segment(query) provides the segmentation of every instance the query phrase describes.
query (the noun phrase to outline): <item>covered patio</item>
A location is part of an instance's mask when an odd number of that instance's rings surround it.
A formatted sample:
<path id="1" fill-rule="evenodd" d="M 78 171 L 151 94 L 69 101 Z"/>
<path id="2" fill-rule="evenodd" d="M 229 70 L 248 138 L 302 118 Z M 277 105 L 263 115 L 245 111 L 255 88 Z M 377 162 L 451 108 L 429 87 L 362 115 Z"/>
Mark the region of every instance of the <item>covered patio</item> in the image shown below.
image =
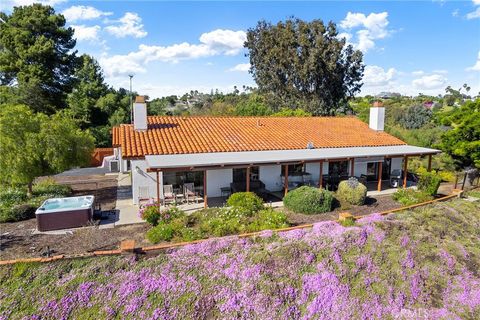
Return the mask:
<path id="1" fill-rule="evenodd" d="M 248 152 L 228 152 L 146 156 L 146 171 L 150 174 L 155 173 L 156 199 L 165 204 L 165 182 L 171 177 L 189 177 L 194 180 L 196 201 L 186 204 L 193 207 L 222 206 L 231 193 L 242 191 L 251 191 L 256 193 L 268 203 L 280 202 L 289 191 L 302 185 L 306 185 L 335 190 L 341 180 L 355 177 L 365 184 L 370 192 L 393 192 L 399 187 L 406 187 L 412 184 L 408 179 L 407 169 L 409 157 L 428 156 L 428 170 L 431 169 L 431 155 L 441 152 L 438 150 L 405 145 L 400 146 L 326 148 L 295 150 L 283 150 Z M 180 178 L 180 182 L 184 181 L 188 183 L 186 178 Z M 184 195 L 179 195 L 182 202 Z"/>

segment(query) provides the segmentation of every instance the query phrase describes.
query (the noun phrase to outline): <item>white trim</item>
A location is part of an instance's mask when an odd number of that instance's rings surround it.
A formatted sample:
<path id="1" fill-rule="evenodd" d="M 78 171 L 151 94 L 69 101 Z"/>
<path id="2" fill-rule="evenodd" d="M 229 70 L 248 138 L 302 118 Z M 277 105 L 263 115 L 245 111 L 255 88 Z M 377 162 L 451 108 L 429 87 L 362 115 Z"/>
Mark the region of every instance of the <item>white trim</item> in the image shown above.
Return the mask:
<path id="1" fill-rule="evenodd" d="M 145 159 L 149 168 L 171 168 L 194 167 L 230 166 L 235 165 L 254 164 L 258 165 L 266 163 L 281 163 L 322 160 L 326 161 L 343 158 L 355 158 L 378 157 L 388 156 L 389 157 L 409 155 L 410 156 L 432 154 L 440 153 L 440 150 L 406 145 L 398 146 L 362 147 L 332 148 L 307 149 L 289 150 L 255 151 L 243 152 L 228 152 L 206 153 L 163 155 L 146 155 Z"/>

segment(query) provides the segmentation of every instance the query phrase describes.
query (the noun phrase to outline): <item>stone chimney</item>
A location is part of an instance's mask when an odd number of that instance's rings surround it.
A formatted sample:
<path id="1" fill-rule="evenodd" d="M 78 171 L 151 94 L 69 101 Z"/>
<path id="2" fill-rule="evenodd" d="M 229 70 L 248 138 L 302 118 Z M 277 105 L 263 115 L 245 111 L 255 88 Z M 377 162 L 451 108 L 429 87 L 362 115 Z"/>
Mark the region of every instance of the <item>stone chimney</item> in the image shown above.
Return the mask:
<path id="1" fill-rule="evenodd" d="M 384 131 L 385 113 L 385 109 L 382 101 L 375 101 L 370 109 L 369 126 L 372 129 L 376 131 Z"/>
<path id="2" fill-rule="evenodd" d="M 144 96 L 137 96 L 133 105 L 134 125 L 134 129 L 137 130 L 147 130 L 148 125 L 147 124 L 147 108 Z"/>

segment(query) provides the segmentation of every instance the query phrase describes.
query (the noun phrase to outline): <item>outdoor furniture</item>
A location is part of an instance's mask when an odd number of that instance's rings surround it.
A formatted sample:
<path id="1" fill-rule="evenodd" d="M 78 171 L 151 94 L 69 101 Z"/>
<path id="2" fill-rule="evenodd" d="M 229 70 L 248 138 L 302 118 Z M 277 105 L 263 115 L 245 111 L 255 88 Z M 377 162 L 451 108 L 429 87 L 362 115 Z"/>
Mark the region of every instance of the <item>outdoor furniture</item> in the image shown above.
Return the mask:
<path id="1" fill-rule="evenodd" d="M 184 196 L 187 203 L 189 203 L 190 200 L 196 201 L 198 203 L 199 198 L 198 200 L 197 194 L 195 191 L 194 183 L 185 183 L 183 187 L 184 191 Z"/>
<path id="2" fill-rule="evenodd" d="M 164 205 L 175 203 L 176 200 L 175 195 L 173 189 L 173 185 L 164 185 L 163 190 L 163 201 Z"/>
<path id="3" fill-rule="evenodd" d="M 230 185 L 231 193 L 242 192 L 246 191 L 246 181 L 241 181 L 243 182 L 232 182 Z M 261 190 L 265 190 L 265 184 L 260 180 L 251 181 L 253 180 L 250 181 L 250 189 L 249 191 L 256 193 Z"/>
<path id="4" fill-rule="evenodd" d="M 221 190 L 221 197 L 226 198 L 228 198 L 231 194 L 231 188 L 229 187 L 224 187 L 220 188 Z"/>
<path id="5" fill-rule="evenodd" d="M 138 198 L 137 198 L 139 206 L 144 202 L 148 202 L 152 200 L 151 199 L 149 192 L 149 187 L 147 186 L 139 186 L 138 191 Z"/>
<path id="6" fill-rule="evenodd" d="M 357 180 L 364 185 L 367 185 L 367 175 L 363 174 L 361 174 L 359 179 Z"/>
<path id="7" fill-rule="evenodd" d="M 402 172 L 400 169 L 396 169 L 392 171 L 390 177 L 390 186 L 394 188 L 396 188 L 400 187 L 402 178 Z"/>

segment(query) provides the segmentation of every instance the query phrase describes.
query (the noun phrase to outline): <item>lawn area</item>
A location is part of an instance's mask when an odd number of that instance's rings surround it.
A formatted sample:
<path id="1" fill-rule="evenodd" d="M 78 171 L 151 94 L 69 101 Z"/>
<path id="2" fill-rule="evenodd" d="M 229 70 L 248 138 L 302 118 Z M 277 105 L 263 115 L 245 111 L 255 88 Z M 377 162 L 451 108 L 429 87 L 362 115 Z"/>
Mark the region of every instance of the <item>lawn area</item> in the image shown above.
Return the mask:
<path id="1" fill-rule="evenodd" d="M 109 257 L 63 261 L 47 264 L 21 264 L 0 268 L 0 316 L 12 319 L 26 317 L 89 319 L 116 318 L 191 319 L 195 318 L 296 319 L 355 319 L 359 318 L 396 319 L 452 319 L 456 318 L 475 319 L 480 318 L 480 204 L 458 199 L 387 216 L 375 216 L 358 221 L 353 227 L 344 227 L 334 222 L 319 222 L 311 229 L 286 232 L 277 235 L 265 230 L 260 237 L 248 239 L 226 238 L 189 246 L 152 257 Z"/>

